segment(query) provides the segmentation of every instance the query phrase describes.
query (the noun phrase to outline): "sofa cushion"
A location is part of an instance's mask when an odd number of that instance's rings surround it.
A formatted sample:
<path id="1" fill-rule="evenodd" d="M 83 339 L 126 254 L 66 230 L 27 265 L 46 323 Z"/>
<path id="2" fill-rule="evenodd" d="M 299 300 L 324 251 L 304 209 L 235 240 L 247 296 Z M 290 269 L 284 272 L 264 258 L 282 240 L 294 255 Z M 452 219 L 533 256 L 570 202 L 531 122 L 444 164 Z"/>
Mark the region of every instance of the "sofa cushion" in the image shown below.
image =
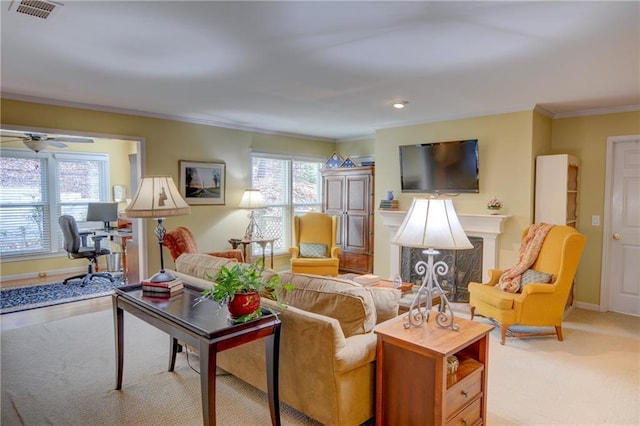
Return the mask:
<path id="1" fill-rule="evenodd" d="M 176 270 L 179 272 L 200 278 L 209 278 L 206 276 L 215 277 L 223 266 L 232 263 L 236 263 L 236 259 L 232 259 L 217 257 L 202 253 L 184 253 L 175 260 Z"/>
<path id="2" fill-rule="evenodd" d="M 287 304 L 303 310 L 337 319 L 346 338 L 355 335 L 371 332 L 376 323 L 376 309 L 371 293 L 361 285 L 340 279 L 308 274 L 290 273 L 282 273 L 281 278 L 281 283 L 294 283 L 295 289 L 281 293 L 281 300 Z"/>
<path id="3" fill-rule="evenodd" d="M 300 257 L 313 258 L 322 258 L 326 257 L 327 251 L 327 245 L 320 243 L 300 243 L 299 247 L 300 251 Z"/>
<path id="4" fill-rule="evenodd" d="M 370 286 L 363 286 L 372 296 L 376 312 L 376 323 L 378 324 L 389 319 L 394 318 L 398 315 L 399 303 L 401 296 L 401 292 L 394 288 L 389 288 Z"/>

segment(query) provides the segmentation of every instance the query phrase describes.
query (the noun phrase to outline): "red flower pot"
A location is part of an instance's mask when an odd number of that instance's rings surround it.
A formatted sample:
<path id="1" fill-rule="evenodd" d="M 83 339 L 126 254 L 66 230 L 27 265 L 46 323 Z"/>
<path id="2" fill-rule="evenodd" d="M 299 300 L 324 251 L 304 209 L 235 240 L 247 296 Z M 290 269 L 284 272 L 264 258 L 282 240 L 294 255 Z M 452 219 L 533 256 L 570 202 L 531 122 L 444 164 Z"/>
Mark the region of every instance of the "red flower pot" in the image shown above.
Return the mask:
<path id="1" fill-rule="evenodd" d="M 231 302 L 229 302 L 228 307 L 229 312 L 232 319 L 236 319 L 254 312 L 260 308 L 260 296 L 258 292 L 252 292 L 248 293 L 237 293 Z"/>

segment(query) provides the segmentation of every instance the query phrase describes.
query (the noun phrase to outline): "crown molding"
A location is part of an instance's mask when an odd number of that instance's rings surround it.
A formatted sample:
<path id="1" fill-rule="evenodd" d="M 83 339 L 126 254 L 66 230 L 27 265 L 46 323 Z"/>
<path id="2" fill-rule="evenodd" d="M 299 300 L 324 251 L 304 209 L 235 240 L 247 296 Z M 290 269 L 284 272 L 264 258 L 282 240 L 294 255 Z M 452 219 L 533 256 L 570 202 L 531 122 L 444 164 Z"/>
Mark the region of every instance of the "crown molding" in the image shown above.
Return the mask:
<path id="1" fill-rule="evenodd" d="M 310 135 L 275 131 L 259 128 L 212 120 L 195 117 L 157 113 L 121 108 L 111 107 L 99 105 L 57 100 L 53 99 L 36 97 L 6 92 L 0 92 L 0 98 L 4 98 L 13 100 L 82 109 L 128 115 L 138 116 L 191 123 L 236 130 L 265 134 L 328 142 L 336 143 L 338 139 Z"/>

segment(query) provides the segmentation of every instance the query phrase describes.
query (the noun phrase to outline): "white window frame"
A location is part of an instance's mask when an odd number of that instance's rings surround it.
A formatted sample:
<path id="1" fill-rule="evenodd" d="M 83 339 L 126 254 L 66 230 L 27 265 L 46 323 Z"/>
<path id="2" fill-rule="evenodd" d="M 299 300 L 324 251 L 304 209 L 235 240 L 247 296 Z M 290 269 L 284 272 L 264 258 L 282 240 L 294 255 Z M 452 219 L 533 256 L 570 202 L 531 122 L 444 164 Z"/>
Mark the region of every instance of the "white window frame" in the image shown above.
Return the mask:
<path id="1" fill-rule="evenodd" d="M 310 208 L 314 211 L 321 211 L 322 205 L 322 181 L 320 171 L 318 171 L 319 189 L 318 199 L 316 203 L 299 203 L 297 204 L 293 202 L 293 162 L 315 162 L 321 165 L 326 161 L 325 157 L 300 154 L 288 154 L 253 151 L 250 155 L 249 166 L 250 174 L 249 179 L 251 188 L 256 189 L 262 189 L 254 184 L 253 167 L 253 159 L 260 158 L 289 161 L 289 170 L 288 181 L 286 185 L 287 194 L 286 196 L 287 204 L 273 204 L 270 206 L 283 208 L 285 210 L 283 218 L 285 222 L 283 225 L 284 233 L 274 245 L 274 254 L 283 254 L 287 253 L 292 244 L 293 234 L 293 217 L 296 213 L 296 209 L 304 207 Z M 254 244 L 251 250 L 251 256 L 258 256 L 262 254 L 262 249 Z"/>
<path id="2" fill-rule="evenodd" d="M 29 150 L 14 148 L 3 148 L 0 152 L 1 157 L 26 158 L 33 158 L 44 160 L 47 165 L 47 176 L 46 180 L 47 186 L 43 191 L 42 199 L 49 201 L 46 205 L 47 212 L 46 216 L 47 226 L 45 226 L 49 233 L 49 246 L 40 251 L 32 253 L 2 253 L 2 262 L 33 260 L 52 257 L 57 257 L 65 255 L 62 245 L 63 240 L 58 221 L 63 205 L 84 205 L 88 203 L 63 202 L 59 201 L 58 164 L 59 160 L 99 161 L 103 164 L 100 171 L 99 202 L 108 202 L 110 197 L 109 192 L 109 184 L 110 180 L 109 171 L 109 154 L 91 153 L 46 151 L 37 153 Z M 0 205 L 0 209 L 4 208 L 4 205 Z M 85 217 L 78 217 L 79 221 Z M 7 207 L 12 206 L 7 203 Z"/>

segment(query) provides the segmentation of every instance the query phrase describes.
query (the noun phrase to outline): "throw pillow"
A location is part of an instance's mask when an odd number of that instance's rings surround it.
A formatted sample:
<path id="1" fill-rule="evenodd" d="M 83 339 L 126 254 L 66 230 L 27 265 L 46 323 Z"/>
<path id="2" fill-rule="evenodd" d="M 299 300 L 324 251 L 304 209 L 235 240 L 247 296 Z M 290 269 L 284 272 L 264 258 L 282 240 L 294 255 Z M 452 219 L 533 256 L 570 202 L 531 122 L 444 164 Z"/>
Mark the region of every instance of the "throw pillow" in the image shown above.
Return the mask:
<path id="1" fill-rule="evenodd" d="M 553 275 L 531 269 L 527 269 L 522 275 L 520 291 L 524 288 L 524 286 L 530 283 L 550 283 L 553 279 Z"/>
<path id="2" fill-rule="evenodd" d="M 322 258 L 326 257 L 327 249 L 327 245 L 320 243 L 300 243 L 300 257 L 313 258 Z"/>

